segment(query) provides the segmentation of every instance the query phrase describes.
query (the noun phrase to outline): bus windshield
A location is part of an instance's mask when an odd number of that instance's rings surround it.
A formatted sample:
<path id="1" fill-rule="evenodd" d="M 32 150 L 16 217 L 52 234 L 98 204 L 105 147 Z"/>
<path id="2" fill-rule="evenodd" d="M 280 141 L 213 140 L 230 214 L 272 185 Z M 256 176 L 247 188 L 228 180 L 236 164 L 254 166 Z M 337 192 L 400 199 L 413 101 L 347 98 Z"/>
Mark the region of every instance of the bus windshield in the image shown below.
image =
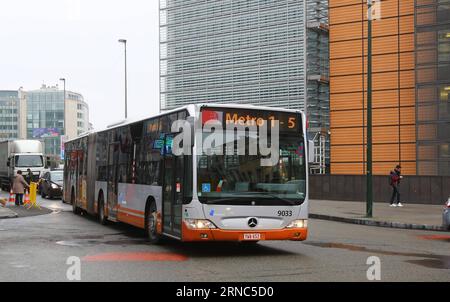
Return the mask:
<path id="1" fill-rule="evenodd" d="M 221 155 L 201 155 L 197 157 L 198 177 L 198 197 L 201 203 L 216 204 L 243 205 L 298 205 L 304 202 L 306 194 L 306 175 L 304 138 L 299 134 L 294 134 L 285 135 L 281 134 L 279 144 L 279 162 L 273 166 L 261 166 L 261 155 L 236 155 L 230 155 L 230 152 L 225 152 Z M 249 148 L 249 144 L 258 144 L 259 137 L 255 134 L 246 138 L 246 152 Z"/>
<path id="2" fill-rule="evenodd" d="M 43 165 L 43 160 L 42 156 L 38 155 L 19 155 L 15 156 L 15 166 L 18 167 L 23 167 L 27 168 L 34 167 L 42 167 Z"/>

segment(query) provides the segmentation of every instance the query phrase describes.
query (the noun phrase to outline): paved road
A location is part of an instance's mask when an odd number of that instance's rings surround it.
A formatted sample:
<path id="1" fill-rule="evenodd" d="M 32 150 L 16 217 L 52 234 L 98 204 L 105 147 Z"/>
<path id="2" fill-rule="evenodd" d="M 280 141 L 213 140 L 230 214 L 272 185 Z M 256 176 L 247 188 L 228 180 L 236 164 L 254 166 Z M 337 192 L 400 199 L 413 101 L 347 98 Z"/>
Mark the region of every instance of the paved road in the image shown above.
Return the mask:
<path id="1" fill-rule="evenodd" d="M 264 242 L 252 247 L 239 244 L 185 244 L 167 240 L 163 245 L 153 246 L 146 243 L 140 230 L 120 224 L 105 226 L 100 225 L 92 218 L 72 214 L 68 205 L 62 205 L 60 201 L 48 201 L 43 204 L 55 210 L 53 214 L 13 219 L 0 220 L 0 282 L 9 281 L 67 281 L 66 272 L 69 267 L 66 263 L 67 257 L 74 256 L 81 258 L 81 281 L 366 281 L 367 259 L 371 256 L 378 256 L 381 261 L 381 281 L 450 281 L 450 240 L 445 233 L 380 228 L 314 220 L 310 220 L 310 237 L 305 243 L 287 242 Z"/>

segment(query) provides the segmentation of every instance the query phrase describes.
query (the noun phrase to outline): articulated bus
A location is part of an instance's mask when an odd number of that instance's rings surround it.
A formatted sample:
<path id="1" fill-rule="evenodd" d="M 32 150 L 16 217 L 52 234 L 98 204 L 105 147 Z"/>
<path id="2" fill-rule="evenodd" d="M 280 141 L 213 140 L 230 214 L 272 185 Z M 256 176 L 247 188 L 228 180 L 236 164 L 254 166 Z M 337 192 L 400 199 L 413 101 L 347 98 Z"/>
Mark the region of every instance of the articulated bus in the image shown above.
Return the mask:
<path id="1" fill-rule="evenodd" d="M 184 241 L 226 241 L 255 242 L 265 240 L 288 240 L 301 241 L 307 239 L 308 207 L 308 164 L 305 114 L 300 111 L 265 107 L 235 105 L 197 104 L 162 113 L 140 121 L 119 123 L 101 131 L 88 133 L 65 143 L 64 201 L 72 204 L 74 214 L 86 213 L 97 216 L 101 224 L 120 222 L 144 229 L 149 241 L 155 244 L 162 237 L 169 237 Z M 182 127 L 173 127 L 175 121 L 184 122 L 190 133 Z M 277 154 L 268 154 L 267 148 L 271 148 Z M 191 139 L 180 140 L 182 134 Z M 215 141 L 208 145 L 214 133 Z"/>

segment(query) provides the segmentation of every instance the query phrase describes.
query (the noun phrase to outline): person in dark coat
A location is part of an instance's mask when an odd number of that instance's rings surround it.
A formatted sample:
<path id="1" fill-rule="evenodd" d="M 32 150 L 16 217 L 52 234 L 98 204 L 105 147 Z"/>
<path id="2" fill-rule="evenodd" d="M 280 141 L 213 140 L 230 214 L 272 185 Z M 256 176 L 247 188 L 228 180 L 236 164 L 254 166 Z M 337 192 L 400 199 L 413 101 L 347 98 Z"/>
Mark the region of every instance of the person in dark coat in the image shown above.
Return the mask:
<path id="1" fill-rule="evenodd" d="M 25 192 L 25 188 L 29 188 L 29 186 L 22 175 L 22 171 L 18 170 L 13 182 L 13 192 L 15 195 L 15 205 L 18 206 L 23 205 L 23 196 Z"/>
<path id="2" fill-rule="evenodd" d="M 31 170 L 31 169 L 28 168 L 27 171 L 27 176 L 26 174 L 25 179 L 28 184 L 29 186 L 32 181 L 33 179 L 33 174 Z"/>
<path id="3" fill-rule="evenodd" d="M 399 188 L 400 180 L 402 179 L 401 172 L 401 166 L 399 165 L 398 164 L 394 170 L 395 171 L 391 171 L 390 176 L 390 184 L 392 188 L 392 196 L 390 202 L 390 206 L 393 207 L 403 207 L 402 203 L 400 201 L 400 193 Z M 396 202 L 396 203 L 393 202 L 397 201 Z"/>

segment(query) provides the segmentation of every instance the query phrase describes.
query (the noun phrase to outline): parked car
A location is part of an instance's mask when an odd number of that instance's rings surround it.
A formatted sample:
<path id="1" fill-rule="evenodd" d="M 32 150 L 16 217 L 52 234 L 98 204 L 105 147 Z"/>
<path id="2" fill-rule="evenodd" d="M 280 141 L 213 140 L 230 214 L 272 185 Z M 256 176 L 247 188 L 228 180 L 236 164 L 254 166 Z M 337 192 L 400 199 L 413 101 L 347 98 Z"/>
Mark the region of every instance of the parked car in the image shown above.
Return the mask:
<path id="1" fill-rule="evenodd" d="M 443 215 L 443 225 L 446 229 L 450 230 L 450 197 L 449 197 L 444 208 Z"/>
<path id="2" fill-rule="evenodd" d="M 43 199 L 47 197 L 51 199 L 54 198 L 61 198 L 63 190 L 63 170 L 53 170 L 44 174 L 40 181 L 39 187 L 39 191 Z"/>

